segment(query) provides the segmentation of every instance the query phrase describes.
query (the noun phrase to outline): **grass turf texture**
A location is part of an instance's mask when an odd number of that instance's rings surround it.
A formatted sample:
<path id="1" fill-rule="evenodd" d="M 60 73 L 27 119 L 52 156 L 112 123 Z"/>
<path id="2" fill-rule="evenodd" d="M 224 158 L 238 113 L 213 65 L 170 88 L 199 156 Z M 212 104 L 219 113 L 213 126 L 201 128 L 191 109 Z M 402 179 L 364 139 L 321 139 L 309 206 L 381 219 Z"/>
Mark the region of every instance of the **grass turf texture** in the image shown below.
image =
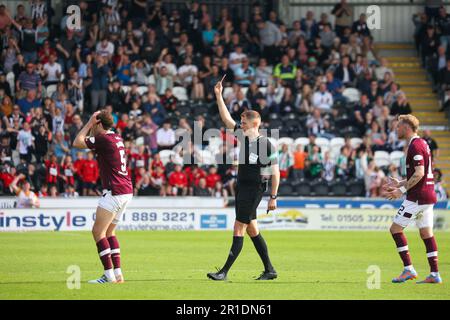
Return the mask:
<path id="1" fill-rule="evenodd" d="M 85 281 L 101 276 L 102 270 L 90 232 L 58 232 L 0 233 L 0 299 L 215 299 L 446 299 L 450 299 L 450 233 L 438 232 L 436 236 L 439 248 L 440 272 L 445 284 L 437 285 L 416 285 L 414 280 L 403 284 L 392 284 L 390 280 L 401 272 L 402 265 L 390 235 L 386 232 L 272 231 L 262 232 L 269 246 L 270 256 L 280 276 L 275 281 L 261 282 L 253 280 L 262 270 L 262 264 L 250 239 L 246 237 L 241 254 L 228 275 L 229 282 L 215 282 L 206 278 L 206 274 L 224 263 L 231 243 L 231 232 L 218 231 L 204 232 L 118 232 L 122 255 L 122 267 L 127 282 L 123 284 L 91 285 Z M 408 232 L 409 246 L 413 262 L 421 280 L 429 271 L 423 243 L 416 232 Z M 81 269 L 81 289 L 69 290 L 66 285 L 68 265 L 78 265 Z M 381 270 L 381 289 L 368 290 L 366 283 L 369 276 L 366 271 L 369 265 L 378 265 Z"/>

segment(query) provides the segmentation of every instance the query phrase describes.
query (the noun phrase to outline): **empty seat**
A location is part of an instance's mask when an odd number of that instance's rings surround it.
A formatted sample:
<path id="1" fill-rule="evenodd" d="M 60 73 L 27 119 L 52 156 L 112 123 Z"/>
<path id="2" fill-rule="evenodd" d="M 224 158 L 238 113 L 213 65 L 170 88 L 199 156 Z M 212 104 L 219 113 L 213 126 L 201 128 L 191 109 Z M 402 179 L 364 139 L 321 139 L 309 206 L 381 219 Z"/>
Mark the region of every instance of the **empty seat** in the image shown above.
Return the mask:
<path id="1" fill-rule="evenodd" d="M 332 196 L 346 196 L 347 190 L 346 184 L 343 182 L 337 182 L 330 184 L 330 191 Z"/>
<path id="2" fill-rule="evenodd" d="M 278 146 L 280 147 L 284 144 L 286 144 L 290 149 L 293 145 L 294 141 L 292 138 L 288 137 L 283 137 L 279 139 L 278 140 Z"/>
<path id="3" fill-rule="evenodd" d="M 350 139 L 350 143 L 353 149 L 354 149 L 358 148 L 362 143 L 363 141 L 361 138 L 357 137 L 354 137 Z"/>
<path id="4" fill-rule="evenodd" d="M 359 90 L 358 90 L 354 88 L 347 88 L 343 91 L 342 95 L 347 98 L 349 102 L 358 102 L 360 98 L 360 94 Z"/>
<path id="5" fill-rule="evenodd" d="M 279 188 L 278 190 L 278 194 L 281 196 L 290 196 L 294 195 L 294 188 L 288 183 L 282 183 Z"/>
<path id="6" fill-rule="evenodd" d="M 347 196 L 354 197 L 361 197 L 365 196 L 365 185 L 363 180 L 359 180 L 355 179 L 357 180 L 352 180 L 348 182 L 347 183 Z"/>
<path id="7" fill-rule="evenodd" d="M 179 86 L 175 86 L 177 87 L 173 87 L 172 91 L 174 96 L 179 100 L 182 101 L 187 101 L 188 99 L 187 91 L 186 88 Z"/>
<path id="8" fill-rule="evenodd" d="M 305 137 L 300 137 L 295 139 L 294 144 L 297 145 L 299 144 L 305 146 L 309 144 L 309 139 Z"/>
<path id="9" fill-rule="evenodd" d="M 137 89 L 137 91 L 139 94 L 141 96 L 147 93 L 148 91 L 148 87 L 146 86 L 139 86 Z"/>
<path id="10" fill-rule="evenodd" d="M 384 151 L 375 151 L 374 155 L 374 159 L 376 166 L 381 167 L 389 166 L 391 162 L 390 157 L 388 152 Z"/>
<path id="11" fill-rule="evenodd" d="M 400 163 L 402 158 L 405 157 L 405 153 L 402 151 L 394 151 L 389 154 L 390 159 L 391 163 L 398 167 L 400 167 Z"/>
<path id="12" fill-rule="evenodd" d="M 327 182 L 326 181 L 320 180 L 321 181 L 313 182 L 312 185 L 312 190 L 316 197 L 317 196 L 328 196 L 329 194 L 329 187 Z"/>
<path id="13" fill-rule="evenodd" d="M 332 138 L 329 143 L 330 147 L 330 148 L 339 147 L 337 146 L 341 147 L 345 145 L 345 139 L 341 137 L 334 137 L 336 138 Z"/>
<path id="14" fill-rule="evenodd" d="M 46 87 L 46 95 L 47 97 L 51 97 L 52 96 L 55 91 L 56 93 L 57 87 L 57 85 L 55 84 L 53 84 Z"/>
<path id="15" fill-rule="evenodd" d="M 310 184 L 306 183 L 299 183 L 301 184 L 297 185 L 296 189 L 295 189 L 298 196 L 305 196 L 303 197 L 311 196 L 311 188 Z"/>

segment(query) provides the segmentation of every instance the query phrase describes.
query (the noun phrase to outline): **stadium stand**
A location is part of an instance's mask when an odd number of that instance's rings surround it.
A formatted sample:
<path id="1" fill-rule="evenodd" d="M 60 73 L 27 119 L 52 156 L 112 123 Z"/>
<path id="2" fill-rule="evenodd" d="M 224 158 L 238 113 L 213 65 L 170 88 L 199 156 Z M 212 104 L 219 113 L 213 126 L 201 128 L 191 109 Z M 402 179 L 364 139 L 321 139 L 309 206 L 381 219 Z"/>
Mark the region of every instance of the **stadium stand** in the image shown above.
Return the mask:
<path id="1" fill-rule="evenodd" d="M 418 31 L 417 46 L 424 69 L 414 64 L 411 70 L 395 69 L 399 61 L 396 57 L 381 57 L 368 28 L 337 33 L 330 44 L 323 28 L 330 22 L 313 19 L 310 24 L 301 16 L 301 30 L 285 24 L 275 11 L 270 12 L 256 2 L 247 14 L 248 19 L 225 8 L 218 13 L 213 4 L 200 4 L 194 1 L 190 7 L 175 7 L 158 1 L 144 9 L 154 17 L 150 20 L 142 20 L 136 8 L 127 1 L 80 1 L 83 13 L 81 28 L 73 30 L 66 27 L 67 14 L 59 24 L 48 23 L 46 14 L 21 17 L 0 6 L 1 59 L 0 82 L 1 144 L 1 194 L 10 195 L 9 183 L 20 173 L 24 173 L 39 196 L 66 196 L 68 185 L 73 185 L 81 196 L 101 193 L 95 162 L 87 152 L 76 153 L 70 146 L 76 134 L 95 109 L 106 108 L 114 115 L 116 129 L 126 141 L 129 171 L 136 186 L 147 175 L 155 195 L 174 195 L 169 182 L 176 163 L 192 159 L 198 162 L 200 175 L 208 176 L 208 168 L 217 165 L 225 189 L 235 177 L 231 172 L 237 157 L 236 141 L 224 129 L 219 117 L 212 88 L 223 74 L 227 75 L 223 94 L 233 118 L 238 120 L 243 111 L 250 109 L 260 112 L 264 127 L 279 151 L 286 169 L 280 188 L 280 196 L 380 196 L 374 191 L 393 164 L 398 175 L 404 174 L 404 144 L 399 142 L 393 129 L 396 115 L 411 112 L 424 119 L 420 100 L 408 87 L 410 70 L 427 71 L 441 100 L 442 110 L 449 113 L 450 60 L 441 60 L 439 45 L 429 49 L 422 39 L 428 26 L 439 31 L 441 20 L 435 18 L 424 24 L 423 19 L 414 19 Z M 202 133 L 211 128 L 220 129 L 220 136 L 204 141 L 190 141 L 186 150 L 171 149 L 186 133 L 190 134 L 199 126 Z M 188 177 L 189 191 L 198 181 L 198 176 L 192 174 L 193 166 L 183 162 L 183 172 Z M 449 150 L 435 165 L 443 165 L 443 173 L 449 173 Z M 289 156 L 282 158 L 282 145 L 287 145 Z M 270 130 L 279 130 L 276 138 Z M 210 21 L 213 29 L 205 29 Z"/>

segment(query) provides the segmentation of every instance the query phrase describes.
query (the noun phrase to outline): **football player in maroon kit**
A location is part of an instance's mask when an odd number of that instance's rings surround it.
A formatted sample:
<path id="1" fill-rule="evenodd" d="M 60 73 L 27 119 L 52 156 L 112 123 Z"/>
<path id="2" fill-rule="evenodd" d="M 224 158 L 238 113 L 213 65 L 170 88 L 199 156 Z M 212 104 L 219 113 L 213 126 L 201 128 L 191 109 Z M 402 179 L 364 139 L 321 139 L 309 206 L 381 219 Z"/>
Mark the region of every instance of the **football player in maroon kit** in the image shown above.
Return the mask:
<path id="1" fill-rule="evenodd" d="M 125 281 L 121 270 L 120 261 L 120 249 L 118 241 L 115 234 L 115 228 L 131 199 L 133 194 L 133 187 L 127 170 L 126 155 L 125 148 L 121 136 L 109 130 L 113 127 L 113 119 L 111 114 L 104 110 L 95 112 L 87 123 L 81 130 L 76 137 L 73 143 L 73 147 L 81 149 L 91 148 L 96 154 L 99 166 L 103 190 L 103 194 L 98 203 L 95 222 L 92 231 L 97 247 L 100 258 L 104 268 L 104 274 L 98 279 L 89 281 L 89 283 L 120 283 Z"/>
<path id="2" fill-rule="evenodd" d="M 433 207 L 436 202 L 436 195 L 434 189 L 434 180 L 430 149 L 426 141 L 418 136 L 419 120 L 414 116 L 409 114 L 407 115 L 402 115 L 398 117 L 397 132 L 399 139 L 405 139 L 408 144 L 408 148 L 406 160 L 407 179 L 401 181 L 391 178 L 384 186 L 386 197 L 390 200 L 397 199 L 406 193 L 406 197 L 393 220 L 390 230 L 404 265 L 404 269 L 400 276 L 392 280 L 393 283 L 400 283 L 417 278 L 417 273 L 412 264 L 408 248 L 407 240 L 402 230 L 406 227 L 414 220 L 419 230 L 421 237 L 425 244 L 427 256 L 431 271 L 430 275 L 424 280 L 416 283 L 443 283 L 438 271 L 438 252 L 436 242 L 433 233 Z"/>

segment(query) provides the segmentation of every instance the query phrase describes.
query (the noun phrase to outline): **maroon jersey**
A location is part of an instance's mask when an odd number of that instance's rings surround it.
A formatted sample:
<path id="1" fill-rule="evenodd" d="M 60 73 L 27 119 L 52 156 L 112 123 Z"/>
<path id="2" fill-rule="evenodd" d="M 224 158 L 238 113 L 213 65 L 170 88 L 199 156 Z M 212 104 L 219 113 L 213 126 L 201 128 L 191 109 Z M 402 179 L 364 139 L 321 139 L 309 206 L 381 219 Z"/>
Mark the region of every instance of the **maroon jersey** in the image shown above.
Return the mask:
<path id="1" fill-rule="evenodd" d="M 415 167 L 420 166 L 424 166 L 425 175 L 416 185 L 407 191 L 407 200 L 416 202 L 420 205 L 425 204 L 433 204 L 437 202 L 436 195 L 434 189 L 434 183 L 430 149 L 426 141 L 418 137 L 413 137 L 408 148 L 406 161 L 407 175 L 408 180 L 411 178 L 415 171 Z"/>
<path id="2" fill-rule="evenodd" d="M 112 195 L 131 194 L 133 193 L 132 183 L 127 170 L 126 153 L 124 145 L 121 136 L 110 131 L 106 133 L 95 137 L 89 137 L 85 139 L 86 144 L 90 149 L 95 150 L 97 157 L 102 184 L 103 189 L 111 190 Z"/>

